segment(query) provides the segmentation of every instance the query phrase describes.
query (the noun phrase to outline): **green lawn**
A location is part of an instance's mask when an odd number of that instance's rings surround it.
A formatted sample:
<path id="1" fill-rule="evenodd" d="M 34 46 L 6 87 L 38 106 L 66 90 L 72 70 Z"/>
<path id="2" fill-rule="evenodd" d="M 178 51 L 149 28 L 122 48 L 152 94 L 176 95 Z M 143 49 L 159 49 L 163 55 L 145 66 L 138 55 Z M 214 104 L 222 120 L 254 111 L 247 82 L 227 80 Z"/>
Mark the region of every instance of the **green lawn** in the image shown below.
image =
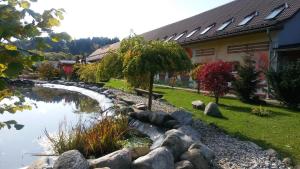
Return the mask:
<path id="1" fill-rule="evenodd" d="M 201 100 L 207 104 L 209 102 L 214 100 L 213 98 L 206 96 L 200 95 L 196 93 L 182 90 L 159 87 L 155 87 L 155 91 L 163 93 L 166 100 L 176 106 L 181 107 L 193 113 L 194 118 L 200 119 L 208 123 L 213 123 L 225 130 L 229 134 L 244 139 L 252 141 L 265 148 L 275 148 L 281 155 L 283 157 L 289 156 L 293 159 L 295 163 L 300 164 L 300 111 L 291 110 L 286 108 L 273 106 L 264 106 L 269 110 L 271 110 L 273 115 L 270 117 L 259 117 L 250 113 L 253 107 L 258 107 L 258 105 L 245 104 L 236 99 L 228 98 L 220 98 L 220 109 L 225 118 L 223 119 L 215 118 L 203 115 L 203 111 L 192 109 L 191 102 L 195 100 Z M 126 91 L 131 91 L 126 86 L 125 82 L 120 80 L 112 80 L 105 85 L 108 87 L 122 89 Z"/>

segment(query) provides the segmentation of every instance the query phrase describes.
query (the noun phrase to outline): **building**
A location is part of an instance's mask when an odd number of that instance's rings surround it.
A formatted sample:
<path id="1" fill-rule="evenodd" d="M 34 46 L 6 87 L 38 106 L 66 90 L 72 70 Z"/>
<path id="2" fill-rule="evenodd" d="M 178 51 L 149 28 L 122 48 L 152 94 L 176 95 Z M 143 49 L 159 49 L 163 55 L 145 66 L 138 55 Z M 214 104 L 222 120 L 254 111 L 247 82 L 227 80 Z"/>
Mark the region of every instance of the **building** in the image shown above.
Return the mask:
<path id="1" fill-rule="evenodd" d="M 88 56 L 86 60 L 88 62 L 96 62 L 101 60 L 110 50 L 114 50 L 119 48 L 120 44 L 120 42 L 118 42 L 113 44 L 107 45 L 98 49 Z"/>
<path id="2" fill-rule="evenodd" d="M 191 17 L 162 27 L 145 33 L 141 35 L 147 40 L 176 41 L 185 49 L 191 58 L 194 64 L 201 64 L 218 60 L 222 60 L 237 63 L 242 63 L 244 56 L 249 56 L 256 61 L 256 67 L 260 69 L 267 69 L 271 68 L 276 69 L 288 62 L 300 61 L 300 0 L 236 0 L 229 3 Z M 161 76 L 157 77 L 163 80 L 169 78 L 171 75 Z"/>

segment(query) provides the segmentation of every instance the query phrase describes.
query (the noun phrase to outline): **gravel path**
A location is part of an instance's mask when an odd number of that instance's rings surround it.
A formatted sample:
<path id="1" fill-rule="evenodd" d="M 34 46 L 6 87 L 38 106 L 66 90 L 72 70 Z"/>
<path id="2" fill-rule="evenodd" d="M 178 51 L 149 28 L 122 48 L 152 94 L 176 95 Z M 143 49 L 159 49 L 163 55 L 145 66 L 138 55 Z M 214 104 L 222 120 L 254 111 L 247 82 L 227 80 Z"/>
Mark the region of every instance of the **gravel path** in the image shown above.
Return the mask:
<path id="1" fill-rule="evenodd" d="M 216 160 L 217 168 L 232 169 L 268 169 L 283 169 L 288 168 L 276 155 L 264 150 L 260 147 L 253 143 L 248 141 L 242 141 L 226 134 L 216 127 L 212 125 L 208 125 L 200 120 L 194 120 L 193 126 L 202 136 L 202 142 L 214 151 L 216 155 Z M 136 103 L 143 103 L 147 104 L 147 98 L 134 95 L 117 90 L 111 89 L 112 92 L 119 98 L 130 100 Z M 173 112 L 179 109 L 171 105 L 163 102 L 154 100 L 153 103 L 153 111 L 158 111 Z"/>

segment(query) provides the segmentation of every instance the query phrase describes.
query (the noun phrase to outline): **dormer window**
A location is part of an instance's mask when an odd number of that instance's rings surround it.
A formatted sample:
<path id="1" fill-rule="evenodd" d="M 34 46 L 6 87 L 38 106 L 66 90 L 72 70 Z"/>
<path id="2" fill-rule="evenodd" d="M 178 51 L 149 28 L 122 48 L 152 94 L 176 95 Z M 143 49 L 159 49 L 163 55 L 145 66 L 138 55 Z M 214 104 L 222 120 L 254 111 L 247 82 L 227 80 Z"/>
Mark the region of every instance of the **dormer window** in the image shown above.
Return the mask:
<path id="1" fill-rule="evenodd" d="M 206 33 L 212 28 L 216 25 L 214 24 L 213 24 L 209 26 L 200 33 L 202 35 Z"/>
<path id="2" fill-rule="evenodd" d="M 180 38 L 186 34 L 186 31 L 177 36 L 174 40 L 176 41 L 180 39 Z"/>
<path id="3" fill-rule="evenodd" d="M 223 23 L 217 30 L 218 31 L 222 31 L 223 30 L 231 24 L 234 20 L 233 18 Z"/>
<path id="4" fill-rule="evenodd" d="M 266 20 L 270 20 L 276 18 L 280 13 L 284 11 L 284 9 L 288 8 L 288 4 L 286 3 L 283 5 L 282 5 L 279 7 L 273 10 L 265 19 Z"/>
<path id="5" fill-rule="evenodd" d="M 190 38 L 192 36 L 198 31 L 201 29 L 199 28 L 198 28 L 194 30 L 187 35 L 186 38 Z"/>
<path id="6" fill-rule="evenodd" d="M 247 24 L 256 16 L 258 16 L 258 12 L 255 12 L 245 17 L 238 25 L 239 26 L 243 26 Z"/>
<path id="7" fill-rule="evenodd" d="M 172 38 L 176 36 L 176 34 L 173 34 L 173 35 L 166 39 L 165 42 L 167 42 L 171 40 Z"/>

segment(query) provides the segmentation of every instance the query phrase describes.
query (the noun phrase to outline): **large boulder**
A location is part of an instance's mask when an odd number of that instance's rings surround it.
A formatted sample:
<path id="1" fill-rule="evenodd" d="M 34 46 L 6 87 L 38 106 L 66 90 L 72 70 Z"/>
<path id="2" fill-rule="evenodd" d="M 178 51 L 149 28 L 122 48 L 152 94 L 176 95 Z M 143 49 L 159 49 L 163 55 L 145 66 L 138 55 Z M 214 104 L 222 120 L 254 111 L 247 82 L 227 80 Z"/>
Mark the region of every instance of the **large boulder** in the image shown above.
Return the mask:
<path id="1" fill-rule="evenodd" d="M 171 115 L 173 118 L 183 125 L 189 125 L 191 124 L 193 120 L 192 118 L 192 114 L 188 112 L 181 110 L 177 110 L 179 111 L 172 112 Z"/>
<path id="2" fill-rule="evenodd" d="M 132 157 L 134 159 L 136 159 L 149 153 L 150 152 L 150 148 L 146 146 L 141 146 L 143 147 L 136 147 L 130 148 Z"/>
<path id="3" fill-rule="evenodd" d="M 164 126 L 164 123 L 170 120 L 175 120 L 170 115 L 164 112 L 156 112 L 146 111 L 143 111 L 139 112 L 134 112 L 130 113 L 130 116 L 136 119 L 140 120 L 144 122 L 148 122 L 155 125 L 160 126 Z"/>
<path id="4" fill-rule="evenodd" d="M 89 164 L 88 162 L 81 153 L 77 150 L 72 150 L 65 152 L 59 156 L 59 157 L 55 162 L 53 168 L 54 169 L 89 169 Z"/>
<path id="5" fill-rule="evenodd" d="M 199 132 L 189 125 L 185 125 L 180 127 L 177 129 L 186 135 L 190 137 L 191 137 L 191 139 L 195 142 L 199 141 L 201 138 L 201 136 Z"/>
<path id="6" fill-rule="evenodd" d="M 205 108 L 205 103 L 199 100 L 195 100 L 197 101 L 193 101 L 192 104 L 193 108 L 195 109 L 204 110 Z"/>
<path id="7" fill-rule="evenodd" d="M 137 159 L 132 163 L 132 169 L 174 169 L 174 159 L 172 153 L 165 147 L 160 147 L 152 151 L 148 154 Z"/>
<path id="8" fill-rule="evenodd" d="M 104 156 L 97 159 L 89 160 L 90 166 L 95 168 L 98 167 L 108 167 L 111 169 L 121 169 L 119 168 L 126 169 L 130 169 L 132 160 L 131 151 L 128 149 L 121 149 L 123 150 L 119 150 Z"/>
<path id="9" fill-rule="evenodd" d="M 208 162 L 203 155 L 202 155 L 200 150 L 198 149 L 191 149 L 189 150 L 183 154 L 181 155 L 180 160 L 187 160 L 191 162 L 193 164 L 194 168 L 195 169 L 209 169 L 210 167 Z"/>
<path id="10" fill-rule="evenodd" d="M 194 169 L 194 168 L 193 164 L 189 161 L 185 160 L 184 161 L 180 161 L 176 163 L 175 164 L 175 169 Z"/>
<path id="11" fill-rule="evenodd" d="M 206 115 L 216 117 L 223 117 L 219 109 L 217 104 L 212 102 L 211 102 L 205 107 L 204 114 Z"/>
<path id="12" fill-rule="evenodd" d="M 212 162 L 215 158 L 215 153 L 208 147 L 202 143 L 200 142 L 199 142 L 192 144 L 189 148 L 189 150 L 195 149 L 199 149 L 201 153 L 204 157 L 209 163 L 213 163 Z"/>

